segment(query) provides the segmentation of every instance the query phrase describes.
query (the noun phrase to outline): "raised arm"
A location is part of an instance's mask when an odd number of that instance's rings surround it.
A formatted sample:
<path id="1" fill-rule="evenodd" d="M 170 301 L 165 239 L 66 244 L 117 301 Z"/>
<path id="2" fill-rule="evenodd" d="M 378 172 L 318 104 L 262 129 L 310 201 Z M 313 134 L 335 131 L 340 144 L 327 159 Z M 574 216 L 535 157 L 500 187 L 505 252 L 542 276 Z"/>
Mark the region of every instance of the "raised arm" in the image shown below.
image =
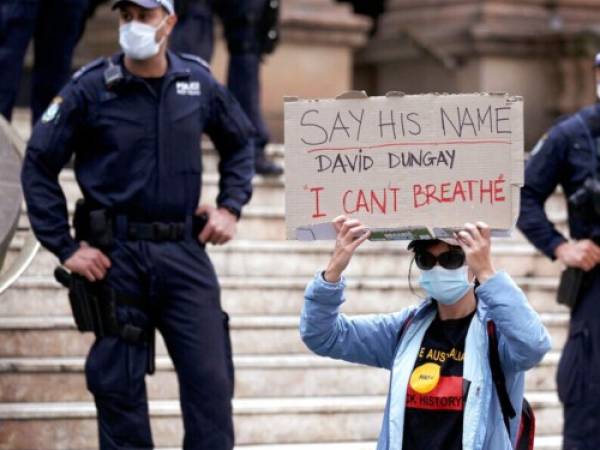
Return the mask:
<path id="1" fill-rule="evenodd" d="M 300 331 L 302 339 L 309 349 L 319 355 L 372 366 L 389 369 L 392 363 L 399 332 L 402 325 L 409 315 L 408 309 L 396 314 L 362 316 L 350 318 L 339 312 L 341 304 L 345 301 L 344 294 L 345 284 L 343 280 L 333 283 L 326 282 L 320 272 L 308 285 L 305 292 L 305 301 L 301 316 Z"/>
<path id="2" fill-rule="evenodd" d="M 345 284 L 342 276 L 356 250 L 370 235 L 369 230 L 357 220 L 351 220 L 341 216 L 334 220 L 337 236 L 334 252 L 326 270 L 315 277 L 306 288 L 304 306 L 301 317 L 300 330 L 303 341 L 314 352 L 320 355 L 378 367 L 389 368 L 392 361 L 399 331 L 408 314 L 408 309 L 398 314 L 376 315 L 349 318 L 339 312 L 339 308 L 344 301 Z"/>

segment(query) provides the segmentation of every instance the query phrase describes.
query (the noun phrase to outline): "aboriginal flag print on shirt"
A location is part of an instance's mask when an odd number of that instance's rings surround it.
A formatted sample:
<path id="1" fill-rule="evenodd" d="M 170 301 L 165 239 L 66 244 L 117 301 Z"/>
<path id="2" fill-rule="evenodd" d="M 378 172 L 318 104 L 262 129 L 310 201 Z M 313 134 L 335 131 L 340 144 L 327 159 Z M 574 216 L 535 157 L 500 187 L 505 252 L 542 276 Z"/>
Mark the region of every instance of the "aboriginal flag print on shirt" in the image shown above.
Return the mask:
<path id="1" fill-rule="evenodd" d="M 409 383 L 407 390 L 403 445 L 403 450 L 462 450 L 463 410 L 466 397 L 463 380 L 464 347 L 467 333 L 473 314 L 461 319 L 443 321 L 436 317 L 425 334 Z"/>

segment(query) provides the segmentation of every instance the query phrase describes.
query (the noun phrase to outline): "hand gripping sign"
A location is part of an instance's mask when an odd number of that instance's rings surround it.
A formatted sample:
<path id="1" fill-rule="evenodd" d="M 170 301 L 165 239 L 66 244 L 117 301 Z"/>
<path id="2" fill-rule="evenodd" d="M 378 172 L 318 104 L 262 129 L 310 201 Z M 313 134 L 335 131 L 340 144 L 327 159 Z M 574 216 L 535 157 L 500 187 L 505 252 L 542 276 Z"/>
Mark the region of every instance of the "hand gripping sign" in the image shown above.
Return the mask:
<path id="1" fill-rule="evenodd" d="M 331 221 L 340 214 L 357 218 L 371 228 L 374 240 L 421 239 L 447 236 L 467 222 L 483 221 L 489 224 L 496 236 L 509 236 L 518 216 L 520 188 L 523 184 L 523 99 L 505 94 L 409 95 L 392 92 L 383 97 L 367 97 L 364 92 L 349 92 L 334 99 L 303 100 L 289 97 L 285 99 L 286 225 L 288 239 L 311 240 L 336 238 Z"/>

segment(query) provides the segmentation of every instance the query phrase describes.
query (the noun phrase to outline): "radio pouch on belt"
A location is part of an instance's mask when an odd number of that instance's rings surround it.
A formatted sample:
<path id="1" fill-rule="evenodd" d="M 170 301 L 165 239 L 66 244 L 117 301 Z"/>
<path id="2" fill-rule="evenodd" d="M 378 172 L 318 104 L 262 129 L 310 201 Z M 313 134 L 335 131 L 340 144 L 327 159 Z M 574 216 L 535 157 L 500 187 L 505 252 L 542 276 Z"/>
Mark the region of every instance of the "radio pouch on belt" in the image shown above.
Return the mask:
<path id="1" fill-rule="evenodd" d="M 569 267 L 562 272 L 557 294 L 557 303 L 568 306 L 571 310 L 575 307 L 580 294 L 581 289 L 584 279 L 585 272 L 581 269 L 577 268 Z"/>
<path id="2" fill-rule="evenodd" d="M 120 324 L 117 315 L 117 305 L 125 305 L 143 310 L 144 306 L 141 300 L 119 294 L 103 283 L 92 283 L 80 275 L 71 274 L 59 266 L 55 270 L 54 275 L 57 281 L 69 290 L 69 301 L 77 328 L 81 332 L 93 332 L 99 338 L 110 336 L 118 336 L 127 342 L 132 344 L 149 343 L 149 347 L 147 374 L 154 374 L 154 329 L 147 330 L 132 324 Z"/>
<path id="3" fill-rule="evenodd" d="M 69 289 L 69 300 L 75 322 L 77 327 L 80 332 L 93 332 L 98 337 L 103 337 L 111 335 L 119 334 L 119 326 L 116 314 L 116 302 L 105 295 L 101 286 L 95 283 L 90 282 L 80 275 L 70 274 L 62 268 L 55 269 L 55 277 L 61 284 Z"/>
<path id="4" fill-rule="evenodd" d="M 114 233 L 113 217 L 107 209 L 92 209 L 86 204 L 85 200 L 81 199 L 76 202 L 73 224 L 75 231 L 75 239 L 78 241 L 85 241 L 94 246 L 101 249 L 108 249 L 113 245 Z"/>

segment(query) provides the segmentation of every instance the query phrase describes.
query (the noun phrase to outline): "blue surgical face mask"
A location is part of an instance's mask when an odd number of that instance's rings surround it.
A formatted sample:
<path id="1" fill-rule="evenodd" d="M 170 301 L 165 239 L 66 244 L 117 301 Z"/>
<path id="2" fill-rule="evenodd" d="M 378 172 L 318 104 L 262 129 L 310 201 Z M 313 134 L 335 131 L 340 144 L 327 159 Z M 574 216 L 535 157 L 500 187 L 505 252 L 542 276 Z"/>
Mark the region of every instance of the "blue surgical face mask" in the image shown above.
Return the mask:
<path id="1" fill-rule="evenodd" d="M 475 284 L 469 282 L 468 277 L 468 267 L 464 266 L 458 269 L 446 269 L 436 264 L 431 270 L 426 270 L 422 271 L 419 281 L 421 287 L 432 297 L 440 303 L 446 305 L 450 305 L 454 304 L 464 296 Z"/>

